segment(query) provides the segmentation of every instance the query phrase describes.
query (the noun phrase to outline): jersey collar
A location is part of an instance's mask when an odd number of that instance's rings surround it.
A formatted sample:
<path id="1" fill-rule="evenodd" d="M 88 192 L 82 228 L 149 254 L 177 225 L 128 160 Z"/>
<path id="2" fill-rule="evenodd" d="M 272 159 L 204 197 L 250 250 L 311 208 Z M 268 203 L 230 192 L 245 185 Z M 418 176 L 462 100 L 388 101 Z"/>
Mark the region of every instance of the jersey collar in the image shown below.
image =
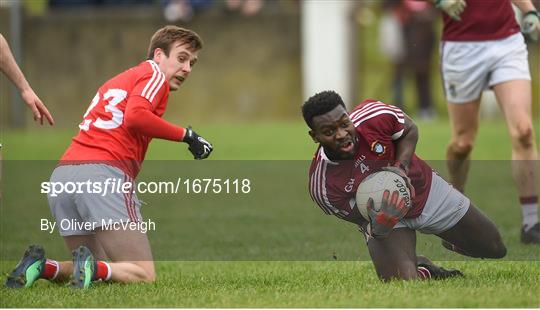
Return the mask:
<path id="1" fill-rule="evenodd" d="M 158 69 L 160 73 L 163 73 L 161 69 L 157 63 L 155 61 L 151 60 L 146 60 L 146 62 L 147 62 L 152 65 L 152 64 L 156 66 L 152 66 Z"/>
<path id="2" fill-rule="evenodd" d="M 328 163 L 328 164 L 335 165 L 339 165 L 339 162 L 333 161 L 329 159 L 325 152 L 323 147 L 321 146 L 319 149 L 320 158 L 324 161 Z"/>

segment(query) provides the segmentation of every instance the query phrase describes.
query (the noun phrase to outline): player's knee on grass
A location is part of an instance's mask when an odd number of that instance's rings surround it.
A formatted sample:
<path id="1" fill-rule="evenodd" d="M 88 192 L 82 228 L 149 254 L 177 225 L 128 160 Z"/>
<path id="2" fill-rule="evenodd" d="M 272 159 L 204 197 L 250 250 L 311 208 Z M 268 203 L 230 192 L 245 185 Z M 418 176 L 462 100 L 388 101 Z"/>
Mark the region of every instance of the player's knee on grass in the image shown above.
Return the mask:
<path id="1" fill-rule="evenodd" d="M 455 226 L 437 235 L 448 242 L 451 247 L 454 246 L 457 248 L 456 252 L 468 256 L 482 258 L 501 258 L 505 256 L 507 251 L 502 239 L 499 231 L 494 222 L 481 212 L 472 202 L 466 213 Z"/>
<path id="2" fill-rule="evenodd" d="M 141 281 L 139 282 L 149 283 L 153 283 L 157 280 L 156 279 L 155 275 L 152 276 L 148 275 L 143 278 L 139 280 Z"/>
<path id="3" fill-rule="evenodd" d="M 143 282 L 150 283 L 155 282 L 156 276 L 154 267 L 153 262 L 141 261 L 136 262 L 117 262 L 111 263 L 112 271 L 112 280 L 116 282 L 125 283 L 132 283 Z"/>
<path id="4" fill-rule="evenodd" d="M 507 251 L 506 247 L 502 241 L 500 234 L 499 235 L 497 231 L 497 235 L 486 238 L 482 240 L 480 244 L 476 243 L 476 246 L 471 245 L 472 249 L 470 249 L 471 253 L 475 253 L 474 257 L 487 258 L 497 259 L 502 258 L 506 255 Z"/>
<path id="5" fill-rule="evenodd" d="M 147 271 L 145 279 L 143 281 L 148 283 L 152 283 L 156 281 L 156 275 L 154 270 L 150 271 Z"/>
<path id="6" fill-rule="evenodd" d="M 505 246 L 502 241 L 500 236 L 497 236 L 497 238 L 495 238 L 486 244 L 487 246 L 486 251 L 488 255 L 487 258 L 494 258 L 496 259 L 505 257 L 507 253 L 507 250 Z"/>
<path id="7" fill-rule="evenodd" d="M 503 242 L 500 233 L 493 223 L 493 228 L 490 230 L 486 227 L 484 236 L 482 240 L 477 240 L 477 247 L 479 243 L 481 246 L 480 253 L 479 257 L 486 258 L 490 258 L 497 259 L 502 258 L 506 255 L 507 251 L 506 247 Z"/>
<path id="8" fill-rule="evenodd" d="M 153 262 L 152 263 L 148 262 L 144 262 L 144 264 L 140 265 L 139 265 L 144 273 L 140 275 L 140 280 L 143 282 L 150 283 L 155 282 L 156 278 L 155 270 Z"/>
<path id="9" fill-rule="evenodd" d="M 141 270 L 141 272 L 135 273 L 133 273 L 129 275 L 124 279 L 123 279 L 118 282 L 131 283 L 139 283 L 137 282 L 151 283 L 155 282 L 156 278 L 155 274 L 153 274 L 149 273 L 144 270 Z"/>

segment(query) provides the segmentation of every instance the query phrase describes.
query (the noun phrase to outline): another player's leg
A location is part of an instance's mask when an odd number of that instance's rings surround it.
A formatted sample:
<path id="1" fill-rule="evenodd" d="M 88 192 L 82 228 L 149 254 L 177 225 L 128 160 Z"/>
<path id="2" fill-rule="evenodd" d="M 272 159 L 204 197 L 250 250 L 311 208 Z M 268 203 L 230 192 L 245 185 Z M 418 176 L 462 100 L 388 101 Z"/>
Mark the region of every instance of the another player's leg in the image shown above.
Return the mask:
<path id="1" fill-rule="evenodd" d="M 493 89 L 506 119 L 512 143 L 512 174 L 519 193 L 519 198 L 522 210 L 522 222 L 521 241 L 524 243 L 540 244 L 540 224 L 538 220 L 538 151 L 535 141 L 531 107 L 531 86 L 529 80 L 514 80 L 501 83 L 494 86 Z"/>
<path id="2" fill-rule="evenodd" d="M 467 178 L 470 162 L 470 154 L 473 148 L 478 129 L 479 119 L 479 110 L 480 98 L 470 102 L 457 104 L 449 103 L 448 106 L 449 117 L 451 122 L 452 134 L 451 140 L 448 146 L 446 155 L 448 168 L 450 176 L 450 182 L 459 191 L 463 192 Z"/>
<path id="3" fill-rule="evenodd" d="M 70 267 L 71 269 L 70 263 L 60 262 L 46 258 L 44 249 L 38 245 L 32 245 L 28 247 L 20 261 L 8 276 L 5 285 L 10 288 L 26 288 L 31 286 L 37 279 L 45 279 L 59 282 L 64 281 L 71 272 Z"/>
<path id="4" fill-rule="evenodd" d="M 448 248 L 463 255 L 481 258 L 501 258 L 505 256 L 507 251 L 502 241 L 501 236 L 497 228 L 493 222 L 477 208 L 471 203 L 465 215 L 460 219 L 458 223 L 451 228 L 437 235 L 447 242 L 442 244 Z"/>

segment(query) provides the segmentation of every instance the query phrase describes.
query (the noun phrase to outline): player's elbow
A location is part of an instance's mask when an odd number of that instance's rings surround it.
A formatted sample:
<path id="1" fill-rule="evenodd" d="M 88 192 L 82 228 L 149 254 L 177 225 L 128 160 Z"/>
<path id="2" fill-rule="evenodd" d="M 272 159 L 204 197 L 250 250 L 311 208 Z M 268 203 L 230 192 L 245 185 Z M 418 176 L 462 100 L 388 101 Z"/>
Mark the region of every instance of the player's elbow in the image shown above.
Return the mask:
<path id="1" fill-rule="evenodd" d="M 402 138 L 403 139 L 405 139 L 411 143 L 416 144 L 418 140 L 419 134 L 418 128 L 416 125 L 410 118 L 406 117 L 404 126 L 405 126 L 404 132 Z"/>
<path id="2" fill-rule="evenodd" d="M 413 141 L 417 142 L 419 137 L 419 131 L 417 126 L 415 125 L 417 124 L 412 123 L 410 130 L 409 128 L 409 133 Z"/>
<path id="3" fill-rule="evenodd" d="M 126 109 L 126 111 L 124 117 L 124 123 L 127 129 L 131 131 L 137 131 L 140 127 L 141 125 L 139 120 L 142 118 L 137 117 L 137 114 L 140 113 L 137 109 Z"/>

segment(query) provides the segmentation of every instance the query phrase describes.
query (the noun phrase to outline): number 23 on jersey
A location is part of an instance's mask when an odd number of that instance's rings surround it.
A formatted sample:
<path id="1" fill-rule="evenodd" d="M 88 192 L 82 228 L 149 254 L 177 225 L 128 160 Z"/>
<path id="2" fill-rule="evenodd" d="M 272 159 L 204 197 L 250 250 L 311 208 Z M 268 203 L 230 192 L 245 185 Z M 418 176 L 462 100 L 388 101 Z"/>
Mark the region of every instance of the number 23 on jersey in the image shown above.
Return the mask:
<path id="1" fill-rule="evenodd" d="M 122 124 L 124 117 L 123 111 L 116 106 L 127 97 L 127 91 L 120 89 L 110 89 L 103 95 L 103 99 L 98 92 L 93 99 L 89 107 L 83 117 L 83 122 L 79 124 L 79 128 L 84 131 L 89 131 L 91 123 L 95 127 L 107 130 L 117 128 Z M 97 117 L 97 119 L 92 119 L 89 115 L 92 110 L 100 103 L 101 99 L 107 103 L 104 107 L 105 112 L 110 113 L 111 115 L 110 119 L 102 119 L 101 117 Z"/>

